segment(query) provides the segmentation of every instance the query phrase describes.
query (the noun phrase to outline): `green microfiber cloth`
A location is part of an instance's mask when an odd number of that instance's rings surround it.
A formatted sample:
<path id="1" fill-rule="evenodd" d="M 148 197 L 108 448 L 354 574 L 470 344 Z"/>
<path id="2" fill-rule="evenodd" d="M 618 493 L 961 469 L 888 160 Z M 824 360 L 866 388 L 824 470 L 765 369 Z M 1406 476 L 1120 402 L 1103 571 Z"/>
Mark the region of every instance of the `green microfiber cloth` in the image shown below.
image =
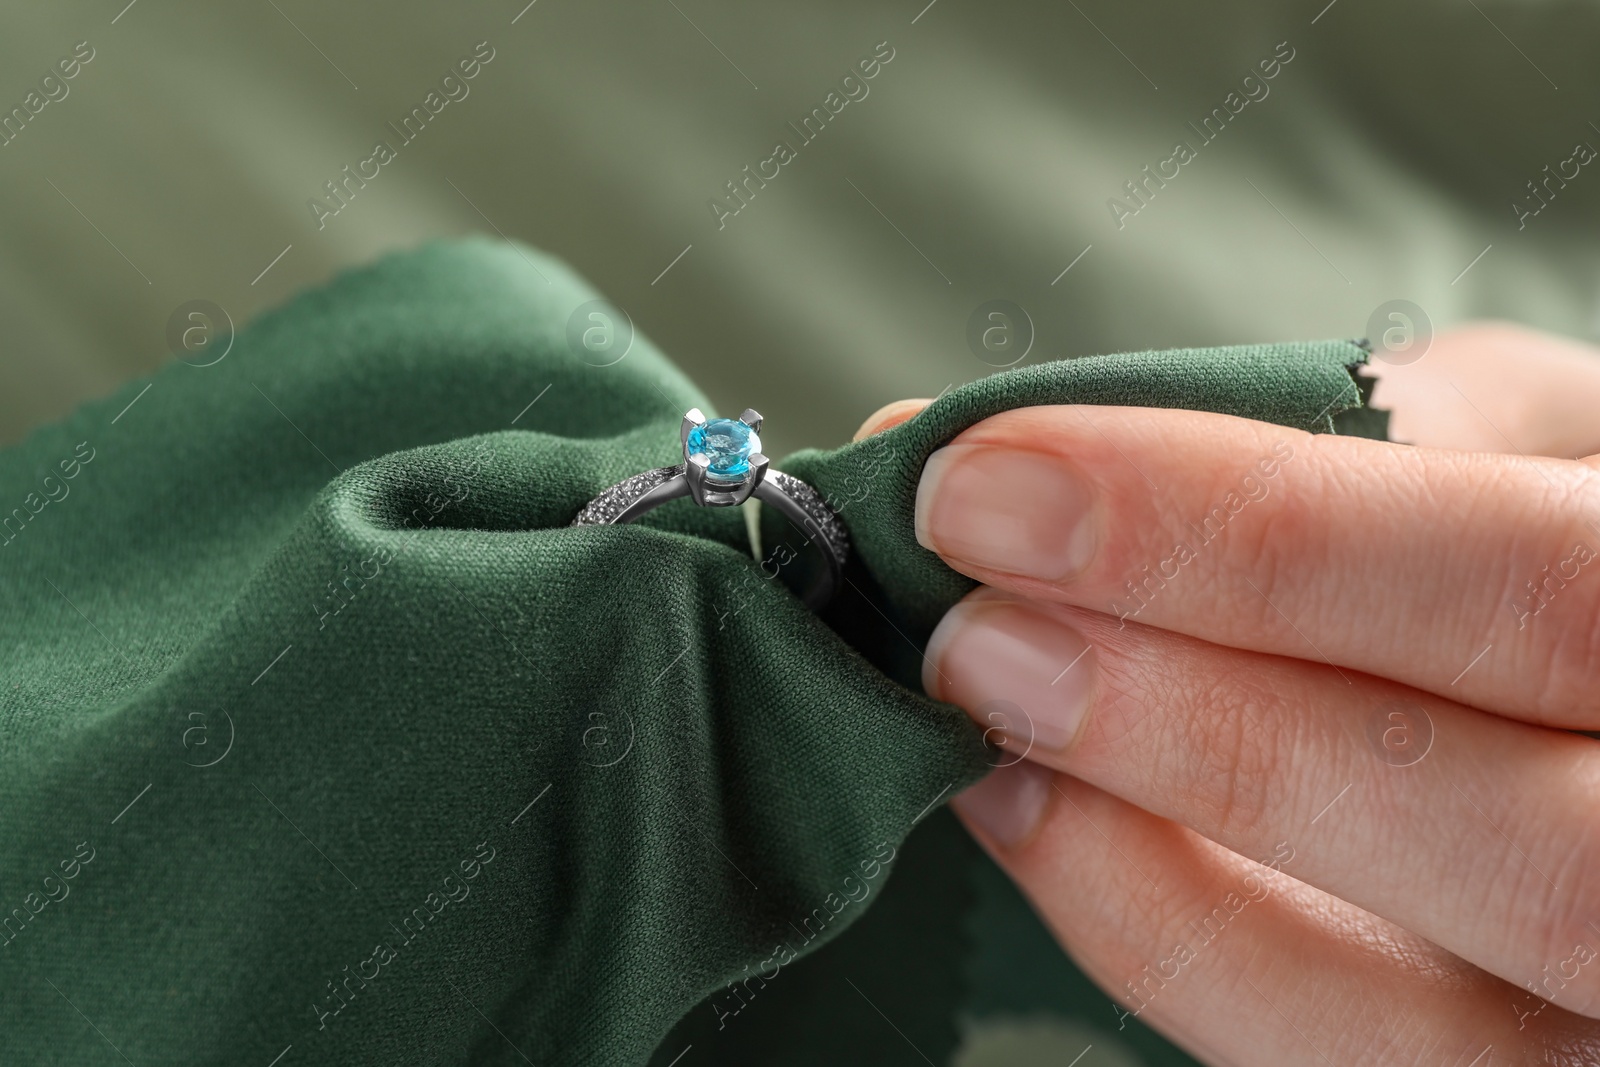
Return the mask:
<path id="1" fill-rule="evenodd" d="M 661 1042 L 677 1023 L 708 1028 L 691 1061 L 734 1062 L 737 1042 L 764 1043 L 768 1062 L 811 1062 L 838 1034 L 798 1021 L 825 955 L 802 961 L 885 897 L 883 930 L 907 915 L 940 915 L 945 940 L 870 942 L 922 962 L 899 979 L 919 1002 L 930 1055 L 949 1051 L 966 945 L 955 878 L 901 850 L 914 822 L 937 828 L 954 868 L 977 860 L 938 805 L 987 772 L 991 757 L 963 713 L 914 689 L 919 642 L 969 584 L 913 542 L 910 513 L 919 468 L 931 450 L 983 415 L 1024 404 L 1080 402 L 1199 407 L 1326 431 L 1359 406 L 1356 344 L 1337 342 L 1092 358 L 1021 368 L 957 390 L 882 438 L 777 463 L 833 498 L 856 543 L 845 591 L 819 620 L 753 558 L 740 514 L 677 502 L 628 527 L 568 527 L 583 503 L 625 475 L 676 461 L 681 413 L 708 401 L 642 336 L 622 362 L 600 368 L 576 357 L 566 341 L 569 315 L 596 295 L 563 264 L 505 243 L 437 243 L 345 275 L 253 323 L 213 366 L 174 364 L 0 453 L 0 1062 L 39 1064 L 632 1064 L 684 1054 Z M 756 995 L 789 1007 L 766 1024 L 735 1014 Z M 804 542 L 768 515 L 770 544 Z"/>

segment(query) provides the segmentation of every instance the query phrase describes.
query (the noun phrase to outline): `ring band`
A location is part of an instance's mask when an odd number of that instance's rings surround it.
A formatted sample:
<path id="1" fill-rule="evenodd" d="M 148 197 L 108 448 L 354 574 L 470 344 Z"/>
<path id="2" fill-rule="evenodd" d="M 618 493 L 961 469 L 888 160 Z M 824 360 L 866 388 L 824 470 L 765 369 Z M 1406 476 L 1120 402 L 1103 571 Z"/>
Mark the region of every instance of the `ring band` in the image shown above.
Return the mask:
<path id="1" fill-rule="evenodd" d="M 798 478 L 770 468 L 768 458 L 760 453 L 761 415 L 747 408 L 738 420 L 707 420 L 698 407 L 685 413 L 680 433 L 684 456 L 683 464 L 649 470 L 632 476 L 603 491 L 581 510 L 571 525 L 576 526 L 630 523 L 667 501 L 688 497 L 700 506 L 721 507 L 740 505 L 752 496 L 780 510 L 820 551 L 825 563 L 804 596 L 805 604 L 817 611 L 829 601 L 839 585 L 849 550 L 849 538 L 842 521 L 813 488 Z"/>

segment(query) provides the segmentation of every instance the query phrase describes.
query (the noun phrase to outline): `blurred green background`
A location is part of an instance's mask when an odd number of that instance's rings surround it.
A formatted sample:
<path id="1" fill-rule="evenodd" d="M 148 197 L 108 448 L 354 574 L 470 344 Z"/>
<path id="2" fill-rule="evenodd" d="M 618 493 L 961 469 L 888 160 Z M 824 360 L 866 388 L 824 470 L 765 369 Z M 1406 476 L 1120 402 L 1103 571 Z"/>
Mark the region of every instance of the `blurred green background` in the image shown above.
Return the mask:
<path id="1" fill-rule="evenodd" d="M 236 323 L 343 268 L 435 237 L 497 231 L 565 257 L 702 383 L 726 413 L 753 404 L 768 416 L 768 452 L 839 442 L 875 406 L 989 373 L 966 339 L 974 309 L 996 298 L 1024 307 L 1036 332 L 1027 360 L 1150 347 L 1364 334 L 1373 309 L 1396 297 L 1417 302 L 1438 326 L 1492 314 L 1584 338 L 1596 334 L 1598 167 L 1587 167 L 1521 230 L 1511 203 L 1584 140 L 1600 145 L 1593 50 L 1600 10 L 1593 2 L 1248 3 L 976 3 L 966 0 L 777 4 L 663 0 L 352 4 L 74 1 L 8 7 L 0 40 L 0 108 L 17 107 L 76 42 L 88 41 L 95 58 L 1 150 L 0 439 L 9 441 L 171 358 L 165 327 L 175 308 L 197 298 L 220 304 Z M 321 230 L 306 203 L 348 164 L 354 168 L 446 72 L 484 40 L 495 58 Z M 1106 202 L 1201 123 L 1281 41 L 1295 58 L 1121 229 Z M 791 129 L 882 41 L 895 55 L 812 143 L 801 146 Z M 798 155 L 721 229 L 708 202 L 784 139 Z M 506 397 L 508 421 L 530 398 Z"/>
<path id="2" fill-rule="evenodd" d="M 736 4 L 722 0 L 661 0 L 350 4 L 69 0 L 7 7 L 0 42 L 0 113 L 23 107 L 0 147 L 0 442 L 9 442 L 175 357 L 167 326 L 180 305 L 211 300 L 237 324 L 341 269 L 431 239 L 481 232 L 527 242 L 567 259 L 697 379 L 727 414 L 754 405 L 767 416 L 767 452 L 838 443 L 876 406 L 904 396 L 931 396 L 1018 357 L 1033 361 L 1106 351 L 1367 334 L 1374 311 L 1396 298 L 1418 304 L 1437 329 L 1483 315 L 1510 318 L 1580 338 L 1596 337 L 1600 165 L 1530 192 L 1582 142 L 1600 147 L 1599 4 L 1573 0 L 1158 2 L 976 3 L 964 0 Z M 1115 1030 L 1105 1001 L 1084 1009 L 1100 1023 L 1022 1016 L 971 1036 L 959 1063 L 1147 1063 Z M 483 41 L 494 58 L 407 144 L 391 129 Z M 382 140 L 398 152 L 335 216 L 319 220 L 307 203 Z M 789 127 L 820 106 L 861 59 L 893 56 L 808 144 Z M 782 140 L 797 154 L 731 218 L 709 206 Z M 997 354 L 969 340 L 975 312 L 995 299 L 1023 308 L 1032 331 L 1013 321 L 1012 349 Z M 1182 142 L 1197 153 L 1140 205 L 1124 189 Z M 1233 111 L 1259 61 L 1289 54 L 1262 96 Z M 82 41 L 94 56 L 67 82 L 40 83 Z M 1220 107 L 1229 121 L 1209 144 L 1193 128 Z M 1066 967 L 1057 984 L 1090 999 L 1085 980 Z M 534 397 L 505 396 L 507 423 Z"/>

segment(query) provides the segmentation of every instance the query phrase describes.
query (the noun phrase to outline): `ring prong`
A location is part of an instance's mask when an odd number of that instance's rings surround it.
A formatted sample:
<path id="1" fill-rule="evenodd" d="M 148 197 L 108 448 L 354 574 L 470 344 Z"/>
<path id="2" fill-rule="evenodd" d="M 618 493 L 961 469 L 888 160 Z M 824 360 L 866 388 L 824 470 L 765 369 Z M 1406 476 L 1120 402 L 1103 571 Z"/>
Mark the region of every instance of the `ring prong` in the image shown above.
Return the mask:
<path id="1" fill-rule="evenodd" d="M 769 465 L 768 457 L 760 453 L 754 453 L 748 459 L 749 469 L 739 486 L 733 491 L 732 504 L 741 504 L 750 498 L 757 486 L 761 484 L 767 473 Z"/>
<path id="2" fill-rule="evenodd" d="M 701 410 L 696 407 L 685 413 L 680 429 L 680 445 L 686 445 L 688 436 L 692 429 L 705 423 L 706 419 Z"/>
<path id="3" fill-rule="evenodd" d="M 759 412 L 752 408 L 746 408 L 740 416 L 740 421 L 759 434 L 762 425 L 763 419 Z"/>
<path id="4" fill-rule="evenodd" d="M 703 453 L 696 453 L 688 457 L 685 466 L 685 478 L 688 484 L 691 496 L 697 505 L 706 506 L 706 477 L 710 464 L 710 458 Z"/>

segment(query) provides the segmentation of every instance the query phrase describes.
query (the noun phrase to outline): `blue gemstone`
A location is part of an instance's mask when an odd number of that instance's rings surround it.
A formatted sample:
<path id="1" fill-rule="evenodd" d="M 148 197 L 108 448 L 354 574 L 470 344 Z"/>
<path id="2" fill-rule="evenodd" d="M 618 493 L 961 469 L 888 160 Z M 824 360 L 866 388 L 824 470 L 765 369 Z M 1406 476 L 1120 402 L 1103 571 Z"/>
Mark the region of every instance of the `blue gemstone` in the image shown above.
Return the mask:
<path id="1" fill-rule="evenodd" d="M 687 439 L 687 451 L 689 455 L 704 453 L 710 461 L 708 474 L 715 479 L 726 481 L 739 481 L 749 472 L 749 456 L 760 451 L 761 445 L 758 434 L 742 422 L 729 419 L 713 419 L 691 429 Z"/>

